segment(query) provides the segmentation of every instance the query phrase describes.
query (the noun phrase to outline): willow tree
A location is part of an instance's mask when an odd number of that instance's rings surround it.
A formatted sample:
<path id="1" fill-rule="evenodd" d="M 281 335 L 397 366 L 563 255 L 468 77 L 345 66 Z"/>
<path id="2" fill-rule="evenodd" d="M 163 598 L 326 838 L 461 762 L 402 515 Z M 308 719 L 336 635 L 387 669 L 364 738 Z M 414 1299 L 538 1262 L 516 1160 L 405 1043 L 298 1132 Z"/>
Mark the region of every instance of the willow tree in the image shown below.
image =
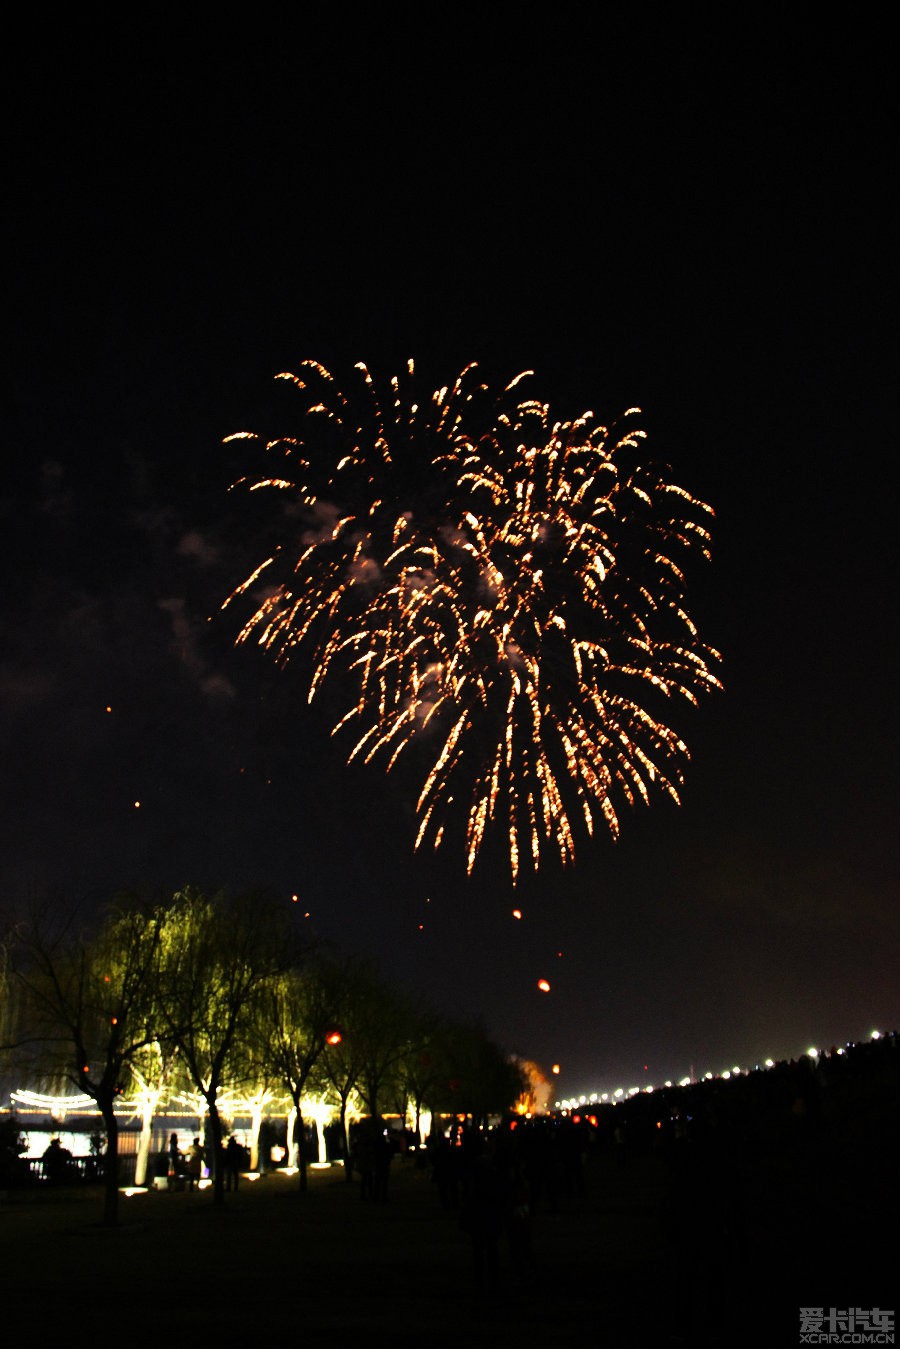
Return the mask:
<path id="1" fill-rule="evenodd" d="M 168 911 L 158 983 L 165 1037 L 178 1047 L 182 1065 L 206 1104 L 212 1155 L 215 1203 L 224 1203 L 224 1178 L 220 1094 L 224 1086 L 235 1086 L 252 1076 L 249 1047 L 254 1025 L 258 1022 L 264 991 L 291 961 L 295 940 L 286 911 L 266 896 L 252 894 L 230 898 L 223 894 L 211 897 L 189 888 L 176 895 Z"/>
<path id="2" fill-rule="evenodd" d="M 303 1099 L 310 1081 L 329 1047 L 340 1043 L 341 996 L 342 992 L 340 976 L 332 967 L 320 964 L 296 965 L 269 982 L 263 992 L 255 1035 L 256 1053 L 290 1096 L 294 1108 L 301 1190 L 307 1189 L 307 1164 Z"/>
<path id="3" fill-rule="evenodd" d="M 135 1185 L 143 1185 L 146 1181 L 152 1143 L 154 1118 L 166 1099 L 177 1058 L 177 1051 L 172 1044 L 156 1038 L 145 1046 L 129 1063 L 130 1082 L 125 1094 L 129 1103 L 133 1103 L 142 1124 L 135 1169 Z"/>
<path id="4" fill-rule="evenodd" d="M 103 1121 L 107 1141 L 104 1171 L 104 1225 L 115 1226 L 118 1213 L 118 1123 L 114 1108 L 130 1077 L 130 1067 L 157 1037 L 156 971 L 166 914 L 128 901 L 115 902 L 98 921 L 81 928 L 76 912 L 61 916 L 47 910 L 17 926 L 11 953 L 11 974 L 20 995 L 18 1048 L 31 1054 L 34 1067 L 45 1077 L 65 1080 L 94 1100 Z"/>
<path id="5" fill-rule="evenodd" d="M 371 964 L 362 962 L 348 962 L 345 977 L 344 1002 L 348 1049 L 356 1064 L 355 1090 L 370 1116 L 377 1121 L 386 1105 L 403 1108 L 403 1063 L 408 1054 L 418 1049 L 423 1033 L 423 1022 L 419 1011 L 408 998 L 381 979 Z"/>

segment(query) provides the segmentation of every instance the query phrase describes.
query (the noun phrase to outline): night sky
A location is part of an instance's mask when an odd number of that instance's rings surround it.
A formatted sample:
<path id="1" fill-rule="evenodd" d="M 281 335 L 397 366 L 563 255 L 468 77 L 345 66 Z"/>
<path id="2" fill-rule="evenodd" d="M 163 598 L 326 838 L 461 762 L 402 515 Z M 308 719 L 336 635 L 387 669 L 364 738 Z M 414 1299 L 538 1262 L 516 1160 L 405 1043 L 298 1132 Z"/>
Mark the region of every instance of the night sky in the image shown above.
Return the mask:
<path id="1" fill-rule="evenodd" d="M 0 624 L 1 896 L 11 911 L 32 899 L 95 904 L 126 888 L 160 898 L 184 884 L 296 894 L 314 932 L 376 957 L 386 973 L 448 1012 L 480 1016 L 505 1047 L 561 1069 L 559 1095 L 623 1087 L 788 1055 L 900 1024 L 897 903 L 896 316 L 895 74 L 879 35 L 795 14 L 764 30 L 548 27 L 385 32 L 179 33 L 86 26 L 22 48 L 9 70 L 8 357 L 0 515 L 7 554 Z M 411 775 L 344 763 L 325 702 L 307 709 L 302 681 L 253 649 L 233 650 L 234 620 L 219 605 L 262 553 L 251 513 L 226 490 L 248 464 L 235 430 L 290 433 L 290 402 L 271 377 L 311 356 L 345 379 L 359 359 L 385 380 L 413 357 L 430 388 L 477 359 L 492 386 L 533 368 L 533 388 L 561 417 L 642 407 L 651 455 L 716 510 L 713 563 L 689 577 L 688 604 L 705 640 L 724 651 L 724 691 L 677 721 L 692 752 L 681 809 L 664 800 L 623 816 L 620 842 L 598 835 L 567 871 L 552 862 L 512 892 L 501 844 L 486 847 L 470 881 L 460 852 L 413 855 L 415 791 Z"/>

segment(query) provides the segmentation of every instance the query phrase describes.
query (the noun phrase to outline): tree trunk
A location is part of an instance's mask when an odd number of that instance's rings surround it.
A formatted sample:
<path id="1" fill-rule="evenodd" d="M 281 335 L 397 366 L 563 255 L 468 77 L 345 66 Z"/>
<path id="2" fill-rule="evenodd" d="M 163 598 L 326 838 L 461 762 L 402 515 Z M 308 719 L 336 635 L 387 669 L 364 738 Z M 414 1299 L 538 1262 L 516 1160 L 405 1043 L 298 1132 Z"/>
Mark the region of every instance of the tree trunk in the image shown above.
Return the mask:
<path id="1" fill-rule="evenodd" d="M 264 1109 L 263 1105 L 254 1105 L 251 1114 L 250 1166 L 251 1171 L 255 1172 L 260 1170 L 259 1159 L 259 1140 Z"/>
<path id="2" fill-rule="evenodd" d="M 114 1113 L 112 1098 L 108 1101 L 99 1102 L 107 1138 L 107 1145 L 104 1163 L 104 1212 L 102 1225 L 108 1227 L 117 1227 L 118 1207 L 118 1124 Z"/>
<path id="3" fill-rule="evenodd" d="M 142 1105 L 142 1124 L 138 1152 L 136 1162 L 134 1183 L 138 1186 L 144 1185 L 146 1181 L 149 1158 L 152 1142 L 155 1105 L 148 1102 Z"/>
<path id="4" fill-rule="evenodd" d="M 222 1142 L 222 1127 L 217 1105 L 215 1092 L 211 1092 L 207 1099 L 208 1112 L 211 1140 L 211 1159 L 213 1179 L 213 1200 L 215 1205 L 224 1205 L 224 1160 Z"/>
<path id="5" fill-rule="evenodd" d="M 350 1152 L 350 1145 L 347 1121 L 347 1107 L 349 1096 L 349 1095 L 340 1094 L 340 1112 L 339 1116 L 343 1151 L 343 1159 L 345 1171 L 345 1180 L 351 1184 L 353 1179 Z"/>
<path id="6" fill-rule="evenodd" d="M 301 1191 L 306 1191 L 308 1187 L 305 1125 L 299 1099 L 296 1103 L 296 1115 L 295 1128 L 298 1145 L 298 1160 Z"/>

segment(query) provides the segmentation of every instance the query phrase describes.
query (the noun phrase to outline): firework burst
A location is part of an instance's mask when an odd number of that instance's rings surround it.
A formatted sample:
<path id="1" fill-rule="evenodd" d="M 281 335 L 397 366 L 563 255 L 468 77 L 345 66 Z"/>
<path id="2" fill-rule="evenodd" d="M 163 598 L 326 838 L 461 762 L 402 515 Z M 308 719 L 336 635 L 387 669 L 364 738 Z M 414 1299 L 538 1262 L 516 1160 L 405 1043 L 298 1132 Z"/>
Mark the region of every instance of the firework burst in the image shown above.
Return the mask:
<path id="1" fill-rule="evenodd" d="M 305 645 L 314 652 L 310 699 L 328 676 L 340 677 L 352 695 L 336 729 L 354 734 L 350 756 L 392 764 L 417 748 L 428 761 L 419 798 L 417 844 L 440 844 L 454 802 L 465 810 L 467 867 L 471 871 L 488 828 L 504 828 L 514 883 L 525 860 L 536 870 L 548 848 L 565 863 L 575 858 L 575 818 L 592 834 L 598 821 L 618 834 L 618 802 L 647 802 L 656 788 L 677 799 L 687 748 L 661 709 L 717 686 L 718 653 L 702 644 L 684 606 L 685 564 L 694 552 L 708 557 L 710 508 L 641 461 L 644 433 L 634 424 L 635 408 L 609 429 L 587 412 L 572 422 L 554 422 L 545 403 L 521 397 L 519 375 L 494 399 L 469 365 L 453 384 L 420 403 L 395 378 L 386 409 L 363 366 L 361 396 L 347 398 L 324 367 L 308 361 L 291 380 L 306 397 L 302 433 L 265 444 L 270 470 L 241 484 L 287 494 L 290 539 L 276 547 L 225 602 L 250 591 L 257 604 L 237 640 L 254 638 L 284 661 Z"/>

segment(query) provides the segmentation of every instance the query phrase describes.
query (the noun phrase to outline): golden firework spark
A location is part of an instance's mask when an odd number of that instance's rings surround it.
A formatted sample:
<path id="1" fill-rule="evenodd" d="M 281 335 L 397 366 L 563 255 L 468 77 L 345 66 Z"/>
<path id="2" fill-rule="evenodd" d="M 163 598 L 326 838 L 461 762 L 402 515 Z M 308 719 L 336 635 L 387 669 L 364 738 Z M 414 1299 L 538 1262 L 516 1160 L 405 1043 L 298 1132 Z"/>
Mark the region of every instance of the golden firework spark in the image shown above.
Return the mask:
<path id="1" fill-rule="evenodd" d="M 552 421 L 548 405 L 519 395 L 520 374 L 494 399 L 470 364 L 451 385 L 420 401 L 394 379 L 386 415 L 369 372 L 359 365 L 363 398 L 345 396 L 323 366 L 306 361 L 301 376 L 285 375 L 307 398 L 302 435 L 266 442 L 267 470 L 241 484 L 289 494 L 294 533 L 255 568 L 225 603 L 249 592 L 257 604 L 237 640 L 255 639 L 283 660 L 304 645 L 314 650 L 310 700 L 328 677 L 339 674 L 353 698 L 334 730 L 356 730 L 349 758 L 382 759 L 388 769 L 415 746 L 428 762 L 418 801 L 417 848 L 428 839 L 440 847 L 453 801 L 465 801 L 467 869 L 471 872 L 488 828 L 503 825 L 514 883 L 525 861 L 536 870 L 548 848 L 566 864 L 575 858 L 574 817 L 592 834 L 598 821 L 618 835 L 618 802 L 648 802 L 655 787 L 677 800 L 687 748 L 660 709 L 718 686 L 718 652 L 702 644 L 684 605 L 685 564 L 694 553 L 709 557 L 711 510 L 640 457 L 645 437 L 629 408 L 618 428 L 601 425 L 590 411 L 572 421 Z"/>

